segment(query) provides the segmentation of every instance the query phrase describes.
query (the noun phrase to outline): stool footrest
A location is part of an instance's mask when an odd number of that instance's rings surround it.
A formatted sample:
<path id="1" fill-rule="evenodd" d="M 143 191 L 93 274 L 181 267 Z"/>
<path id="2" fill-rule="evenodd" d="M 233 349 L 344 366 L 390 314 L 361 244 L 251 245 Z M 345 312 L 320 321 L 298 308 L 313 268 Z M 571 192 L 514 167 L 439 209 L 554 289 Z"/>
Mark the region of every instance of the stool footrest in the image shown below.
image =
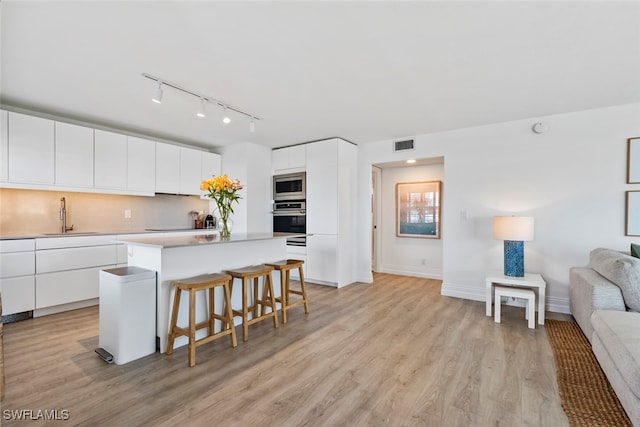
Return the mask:
<path id="1" fill-rule="evenodd" d="M 197 347 L 199 346 L 215 340 L 218 338 L 232 334 L 231 329 L 226 329 L 211 335 L 207 336 L 195 341 L 195 346 Z"/>

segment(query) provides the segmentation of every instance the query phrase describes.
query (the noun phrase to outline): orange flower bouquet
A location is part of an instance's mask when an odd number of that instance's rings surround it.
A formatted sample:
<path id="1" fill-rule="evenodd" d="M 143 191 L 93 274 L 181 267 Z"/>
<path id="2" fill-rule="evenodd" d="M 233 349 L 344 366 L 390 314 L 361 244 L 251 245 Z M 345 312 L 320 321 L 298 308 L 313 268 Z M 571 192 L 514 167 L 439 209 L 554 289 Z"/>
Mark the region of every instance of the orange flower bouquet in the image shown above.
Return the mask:
<path id="1" fill-rule="evenodd" d="M 237 192 L 244 187 L 239 180 L 230 179 L 226 174 L 212 177 L 206 180 L 202 181 L 200 189 L 208 193 L 207 196 L 215 201 L 221 218 L 222 226 L 220 233 L 222 238 L 230 236 L 229 223 L 229 214 L 234 212 L 232 205 L 233 201 L 237 203 L 241 198 Z"/>

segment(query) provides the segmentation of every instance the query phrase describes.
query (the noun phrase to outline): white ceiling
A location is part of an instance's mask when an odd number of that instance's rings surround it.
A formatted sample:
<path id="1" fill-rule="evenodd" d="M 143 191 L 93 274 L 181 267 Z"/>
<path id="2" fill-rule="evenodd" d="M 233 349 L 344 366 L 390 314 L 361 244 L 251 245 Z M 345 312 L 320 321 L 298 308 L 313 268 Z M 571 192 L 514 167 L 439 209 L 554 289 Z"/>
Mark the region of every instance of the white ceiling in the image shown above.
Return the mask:
<path id="1" fill-rule="evenodd" d="M 275 147 L 339 135 L 358 144 L 525 118 L 610 106 L 640 101 L 640 3 L 636 2 L 264 2 L 56 2 L 3 1 L 1 5 L 1 61 L 0 92 L 3 104 L 204 147 L 214 147 L 244 141 Z M 156 83 L 141 76 L 143 71 L 220 100 L 261 118 L 251 134 L 246 117 L 235 115 L 230 125 L 221 124 L 221 111 L 210 106 L 204 119 L 195 116 L 199 100 L 166 88 L 161 106 L 150 101 Z"/>

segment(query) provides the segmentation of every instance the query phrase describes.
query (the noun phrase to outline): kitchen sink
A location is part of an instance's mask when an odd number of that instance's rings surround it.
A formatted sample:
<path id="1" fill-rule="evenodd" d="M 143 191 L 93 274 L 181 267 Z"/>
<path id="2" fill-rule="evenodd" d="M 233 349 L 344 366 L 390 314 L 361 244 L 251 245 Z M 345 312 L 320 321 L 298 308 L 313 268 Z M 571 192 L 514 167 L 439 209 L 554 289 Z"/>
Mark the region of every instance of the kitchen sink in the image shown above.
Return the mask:
<path id="1" fill-rule="evenodd" d="M 50 236 L 68 236 L 72 235 L 75 236 L 90 235 L 99 234 L 98 232 L 94 232 L 90 231 L 86 232 L 74 231 L 68 231 L 70 232 L 63 233 L 59 232 L 55 233 L 42 233 L 43 235 Z"/>

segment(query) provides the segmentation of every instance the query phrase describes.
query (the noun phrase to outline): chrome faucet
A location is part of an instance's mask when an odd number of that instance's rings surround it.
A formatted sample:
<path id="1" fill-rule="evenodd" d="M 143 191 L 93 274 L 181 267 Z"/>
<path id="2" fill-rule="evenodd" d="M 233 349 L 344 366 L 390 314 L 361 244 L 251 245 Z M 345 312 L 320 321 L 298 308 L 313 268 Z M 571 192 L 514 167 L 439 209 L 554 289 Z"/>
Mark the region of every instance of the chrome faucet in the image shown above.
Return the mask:
<path id="1" fill-rule="evenodd" d="M 73 224 L 71 227 L 67 227 L 66 208 L 66 201 L 65 197 L 63 197 L 59 200 L 61 201 L 60 212 L 60 220 L 62 221 L 61 230 L 62 233 L 66 233 L 68 231 L 72 231 L 73 229 Z"/>

